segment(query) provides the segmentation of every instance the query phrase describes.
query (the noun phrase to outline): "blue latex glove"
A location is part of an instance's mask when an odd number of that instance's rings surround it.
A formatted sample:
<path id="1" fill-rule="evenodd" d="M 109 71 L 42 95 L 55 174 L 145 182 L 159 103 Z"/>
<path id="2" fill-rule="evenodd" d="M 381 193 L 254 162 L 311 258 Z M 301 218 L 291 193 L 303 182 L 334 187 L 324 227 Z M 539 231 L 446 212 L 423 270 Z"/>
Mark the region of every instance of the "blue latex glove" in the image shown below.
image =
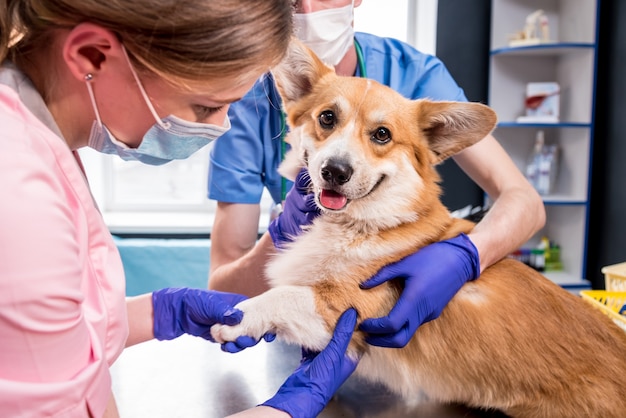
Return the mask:
<path id="1" fill-rule="evenodd" d="M 310 178 L 307 170 L 303 167 L 297 175 L 293 186 L 287 194 L 285 200 L 282 213 L 269 224 L 268 231 L 276 248 L 282 248 L 285 243 L 292 242 L 294 238 L 301 233 L 301 227 L 309 224 L 320 214 L 320 210 L 316 204 L 314 194 L 309 192 Z"/>
<path id="2" fill-rule="evenodd" d="M 346 355 L 346 351 L 356 325 L 357 315 L 355 309 L 348 309 L 338 320 L 333 336 L 326 348 L 318 354 L 303 350 L 303 357 L 300 365 L 296 370 L 284 383 L 273 397 L 262 404 L 288 413 L 294 418 L 315 417 L 322 411 L 337 390 L 354 371 L 359 361 Z"/>
<path id="3" fill-rule="evenodd" d="M 365 339 L 369 344 L 384 347 L 404 347 L 412 337 L 419 326 L 438 317 L 447 304 L 466 282 L 477 278 L 480 274 L 480 264 L 477 250 L 467 235 L 461 234 L 454 238 L 429 245 L 397 262 L 385 266 L 375 275 L 363 283 L 362 288 L 371 288 L 392 279 L 404 279 L 404 288 L 398 301 L 387 317 L 363 320 L 359 329 L 369 334 Z"/>
<path id="4" fill-rule="evenodd" d="M 253 346 L 257 344 L 260 340 L 254 338 L 249 336 L 240 336 L 233 342 L 227 342 L 221 345 L 222 351 L 232 353 L 236 353 Z M 263 336 L 263 339 L 267 342 L 272 342 L 276 337 L 276 335 L 272 333 L 268 333 Z"/>
<path id="5" fill-rule="evenodd" d="M 210 327 L 217 323 L 229 325 L 237 325 L 243 317 L 243 313 L 233 307 L 238 303 L 246 299 L 244 295 L 199 289 L 187 288 L 165 288 L 152 293 L 152 297 L 154 316 L 154 336 L 160 340 L 170 340 L 178 337 L 185 333 L 204 338 L 214 342 L 210 334 Z"/>

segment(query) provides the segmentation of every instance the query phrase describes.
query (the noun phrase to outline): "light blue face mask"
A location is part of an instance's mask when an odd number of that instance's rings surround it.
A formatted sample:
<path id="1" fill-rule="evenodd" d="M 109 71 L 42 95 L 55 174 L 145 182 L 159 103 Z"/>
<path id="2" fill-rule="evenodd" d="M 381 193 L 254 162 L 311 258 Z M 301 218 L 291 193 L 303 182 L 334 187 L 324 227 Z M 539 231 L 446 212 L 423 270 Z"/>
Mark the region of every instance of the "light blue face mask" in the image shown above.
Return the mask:
<path id="1" fill-rule="evenodd" d="M 186 121 L 171 114 L 162 120 L 156 112 L 124 49 L 124 53 L 129 64 L 132 73 L 144 99 L 156 122 L 144 136 L 138 148 L 132 148 L 115 138 L 102 122 L 99 113 L 91 84 L 93 79 L 91 73 L 84 76 L 96 118 L 92 126 L 88 144 L 92 148 L 103 153 L 119 155 L 123 160 L 137 160 L 150 165 L 161 165 L 176 159 L 185 159 L 223 134 L 230 129 L 230 122 L 227 116 L 223 126 Z"/>

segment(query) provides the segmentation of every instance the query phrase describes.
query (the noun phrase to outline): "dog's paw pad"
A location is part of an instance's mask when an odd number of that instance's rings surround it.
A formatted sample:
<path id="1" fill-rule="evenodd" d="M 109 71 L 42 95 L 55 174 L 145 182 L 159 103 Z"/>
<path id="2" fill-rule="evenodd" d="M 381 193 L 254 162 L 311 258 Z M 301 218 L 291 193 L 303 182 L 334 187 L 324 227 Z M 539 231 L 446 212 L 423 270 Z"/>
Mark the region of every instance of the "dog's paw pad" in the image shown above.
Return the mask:
<path id="1" fill-rule="evenodd" d="M 222 344 L 226 342 L 231 340 L 226 339 L 225 330 L 227 328 L 229 328 L 225 325 L 219 324 L 215 324 L 210 328 L 210 332 L 213 339 L 218 343 Z"/>
<path id="2" fill-rule="evenodd" d="M 219 343 L 222 344 L 226 342 L 235 342 L 239 337 L 246 336 L 253 338 L 260 339 L 263 335 L 262 333 L 259 337 L 258 332 L 246 328 L 240 324 L 232 326 L 217 324 L 211 327 L 211 334 L 214 340 Z"/>

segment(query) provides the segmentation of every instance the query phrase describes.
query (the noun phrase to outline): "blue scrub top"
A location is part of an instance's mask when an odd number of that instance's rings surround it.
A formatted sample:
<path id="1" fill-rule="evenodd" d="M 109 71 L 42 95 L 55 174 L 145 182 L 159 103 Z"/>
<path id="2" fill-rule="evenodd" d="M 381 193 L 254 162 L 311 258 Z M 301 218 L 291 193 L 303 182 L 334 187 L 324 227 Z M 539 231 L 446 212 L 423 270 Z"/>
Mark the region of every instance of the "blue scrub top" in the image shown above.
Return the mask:
<path id="1" fill-rule="evenodd" d="M 208 178 L 208 198 L 223 202 L 255 204 L 260 202 L 263 191 L 266 187 L 276 203 L 281 202 L 281 176 L 276 172 L 282 158 L 281 101 L 272 78 L 269 74 L 262 77 L 245 97 L 232 105 L 229 110 L 231 129 L 214 142 L 211 150 Z M 467 101 L 463 90 L 459 87 L 443 63 L 436 57 L 419 52 L 409 45 L 395 39 L 378 37 L 370 34 L 356 32 L 355 37 L 362 50 L 367 76 L 394 89 L 407 98 L 411 99 L 428 98 L 436 100 Z M 286 190 L 291 188 L 292 183 L 287 181 Z M 358 67 L 355 76 L 362 76 Z"/>

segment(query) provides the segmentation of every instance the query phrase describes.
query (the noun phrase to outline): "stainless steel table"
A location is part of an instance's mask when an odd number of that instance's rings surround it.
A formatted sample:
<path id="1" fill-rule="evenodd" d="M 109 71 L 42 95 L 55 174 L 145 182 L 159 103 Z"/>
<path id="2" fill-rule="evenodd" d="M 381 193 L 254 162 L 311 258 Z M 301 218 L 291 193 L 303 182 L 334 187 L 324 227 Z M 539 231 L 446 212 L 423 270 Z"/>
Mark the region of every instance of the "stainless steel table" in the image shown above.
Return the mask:
<path id="1" fill-rule="evenodd" d="M 254 406 L 271 397 L 289 374 L 297 367 L 300 357 L 300 349 L 277 342 L 269 343 L 262 342 L 257 346 L 236 354 L 223 353 L 218 345 L 192 336 L 184 336 L 172 341 L 151 341 L 126 349 L 112 368 L 113 388 L 122 418 L 207 418 L 222 417 Z M 505 418 L 503 414 L 472 410 L 461 406 L 442 405 L 422 399 L 414 407 L 408 407 L 396 396 L 382 388 L 352 377 L 342 387 L 319 417 L 363 417 L 380 418 L 425 417 L 448 418 L 464 417 Z"/>

